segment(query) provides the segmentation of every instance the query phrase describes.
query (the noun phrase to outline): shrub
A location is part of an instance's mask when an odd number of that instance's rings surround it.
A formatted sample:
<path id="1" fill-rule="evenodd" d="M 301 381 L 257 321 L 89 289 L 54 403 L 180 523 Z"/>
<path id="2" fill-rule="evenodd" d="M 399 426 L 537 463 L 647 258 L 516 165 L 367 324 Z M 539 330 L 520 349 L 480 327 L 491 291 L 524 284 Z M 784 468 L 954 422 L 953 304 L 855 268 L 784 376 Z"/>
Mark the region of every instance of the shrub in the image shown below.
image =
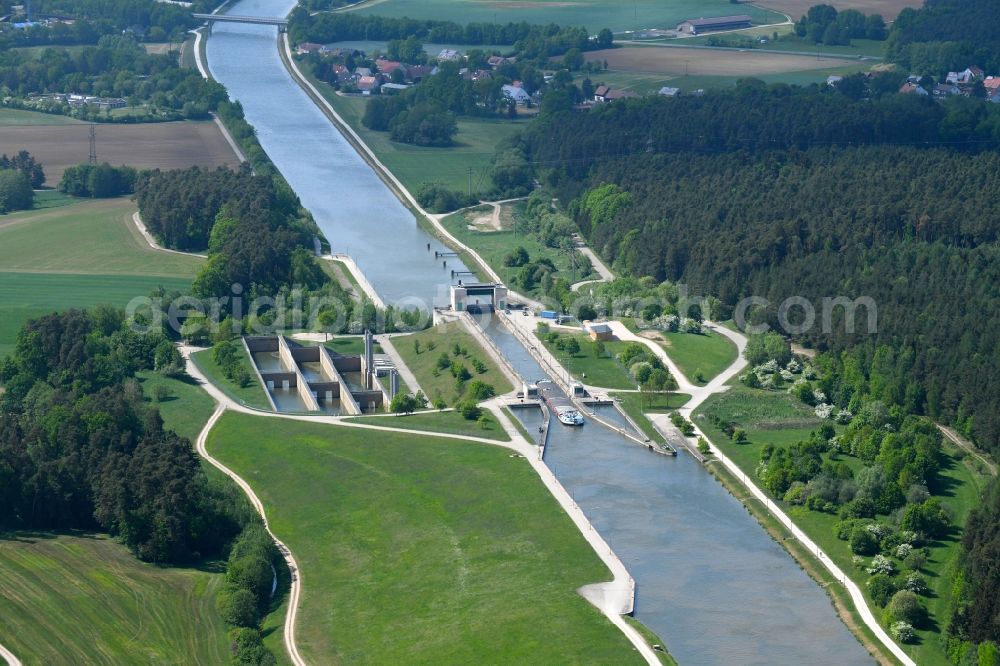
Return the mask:
<path id="1" fill-rule="evenodd" d="M 878 550 L 878 539 L 862 525 L 853 527 L 849 541 L 851 550 L 855 554 L 862 555 L 872 555 Z"/>
<path id="2" fill-rule="evenodd" d="M 914 626 L 919 626 L 926 616 L 926 611 L 919 599 L 913 591 L 903 589 L 895 593 L 886 608 L 885 615 L 888 622 L 906 622 Z"/>
<path id="3" fill-rule="evenodd" d="M 474 401 L 466 400 L 459 404 L 458 409 L 462 415 L 466 420 L 475 421 L 481 416 L 482 411 Z"/>
<path id="4" fill-rule="evenodd" d="M 894 639 L 904 643 L 910 643 L 914 641 L 915 637 L 915 632 L 912 625 L 904 621 L 894 622 L 890 627 L 890 633 Z"/>
<path id="5" fill-rule="evenodd" d="M 473 368 L 477 374 L 483 374 L 487 372 L 488 368 L 484 362 L 477 358 L 470 360 Z"/>
<path id="6" fill-rule="evenodd" d="M 438 358 L 436 362 L 436 369 L 443 370 L 449 368 L 451 365 L 451 360 L 447 352 L 443 352 Z"/>
<path id="7" fill-rule="evenodd" d="M 165 401 L 172 397 L 173 393 L 169 387 L 163 384 L 158 384 L 154 390 L 154 400 L 157 404 Z"/>
<path id="8" fill-rule="evenodd" d="M 892 560 L 881 554 L 876 554 L 867 570 L 868 574 L 883 574 L 890 575 L 894 573 L 895 568 Z"/>
<path id="9" fill-rule="evenodd" d="M 882 573 L 876 573 L 867 581 L 866 585 L 873 600 L 879 608 L 885 607 L 897 590 L 896 584 L 889 575 Z"/>
<path id="10" fill-rule="evenodd" d="M 908 590 L 916 594 L 924 594 L 929 590 L 925 579 L 920 573 L 913 571 L 907 575 L 903 585 L 904 589 Z"/>
<path id="11" fill-rule="evenodd" d="M 249 589 L 238 589 L 226 588 L 219 592 L 216 602 L 217 609 L 224 621 L 237 627 L 250 627 L 256 625 L 258 618 L 257 598 Z"/>
<path id="12" fill-rule="evenodd" d="M 477 402 L 489 399 L 495 395 L 495 389 L 492 385 L 479 380 L 475 380 L 470 382 L 467 389 L 467 395 L 468 399 L 473 400 Z"/>

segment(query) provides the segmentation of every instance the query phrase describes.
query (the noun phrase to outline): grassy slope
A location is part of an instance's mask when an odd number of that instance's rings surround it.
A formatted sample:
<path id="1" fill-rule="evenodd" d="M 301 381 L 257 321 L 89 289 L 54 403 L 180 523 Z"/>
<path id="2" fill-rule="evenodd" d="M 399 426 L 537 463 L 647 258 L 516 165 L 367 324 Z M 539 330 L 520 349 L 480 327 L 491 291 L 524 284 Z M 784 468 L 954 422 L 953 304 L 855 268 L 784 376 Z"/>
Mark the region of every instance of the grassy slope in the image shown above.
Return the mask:
<path id="1" fill-rule="evenodd" d="M 209 450 L 247 479 L 264 502 L 273 528 L 297 556 L 304 581 L 298 635 L 305 659 L 317 663 L 365 660 L 378 663 L 469 663 L 478 661 L 552 663 L 626 663 L 637 659 L 624 637 L 574 591 L 581 585 L 606 579 L 610 575 L 525 462 L 498 447 L 387 433 L 376 438 L 359 430 L 228 414 L 220 421 L 209 442 Z"/>
<path id="2" fill-rule="evenodd" d="M 532 261 L 543 259 L 550 259 L 558 271 L 557 275 L 573 283 L 590 277 L 593 273 L 584 274 L 571 270 L 570 259 L 578 256 L 575 249 L 571 255 L 544 245 L 534 237 L 520 233 L 514 233 L 512 221 L 504 223 L 506 212 L 500 216 L 504 231 L 482 231 L 469 229 L 470 221 L 479 217 L 492 215 L 492 210 L 489 206 L 481 209 L 457 213 L 444 218 L 442 222 L 446 229 L 462 242 L 476 250 L 497 273 L 505 284 L 514 284 L 513 278 L 520 272 L 521 268 L 504 266 L 503 258 L 515 248 L 521 246 L 527 250 Z M 521 215 L 521 206 L 514 206 L 511 212 L 513 216 Z M 537 295 L 541 290 L 537 286 L 529 295 Z"/>
<path id="3" fill-rule="evenodd" d="M 486 419 L 486 427 L 476 421 L 465 419 L 459 412 L 453 411 L 414 414 L 403 416 L 371 416 L 348 419 L 355 422 L 426 432 L 435 432 L 480 437 L 502 441 L 510 441 L 509 437 L 493 416 L 487 411 L 482 412 Z"/>
<path id="4" fill-rule="evenodd" d="M 492 358 L 470 334 L 459 323 L 451 323 L 431 328 L 409 336 L 394 338 L 393 343 L 397 351 L 414 375 L 429 399 L 433 401 L 440 395 L 451 406 L 459 397 L 455 391 L 454 380 L 448 369 L 442 370 L 436 378 L 433 373 L 438 359 L 445 351 L 454 359 L 452 348 L 455 342 L 468 351 L 468 355 L 457 359 L 465 364 L 473 376 L 473 380 L 477 379 L 493 385 L 497 394 L 506 393 L 514 389 L 511 384 L 495 363 Z M 473 357 L 483 361 L 488 368 L 484 374 L 477 374 L 471 364 Z M 414 349 L 413 340 L 419 340 L 421 345 L 421 353 L 417 354 Z M 428 348 L 428 342 L 437 346 L 432 351 Z"/>
<path id="5" fill-rule="evenodd" d="M 543 340 L 543 344 L 574 377 L 589 385 L 612 389 L 635 389 L 636 385 L 616 357 L 623 350 L 626 343 L 618 341 L 605 342 L 605 355 L 601 357 L 596 356 L 593 349 L 593 343 L 585 333 L 572 334 L 562 330 L 553 329 L 564 338 L 573 337 L 579 342 L 580 352 L 572 356 L 565 351 L 557 349 L 554 344 Z"/>
<path id="6" fill-rule="evenodd" d="M 82 124 L 83 121 L 66 116 L 54 114 L 50 114 L 24 110 L 3 108 L 0 111 L 0 127 L 5 126 L 19 126 L 29 125 L 34 126 L 55 125 Z"/>
<path id="7" fill-rule="evenodd" d="M 223 582 L 221 574 L 192 569 L 160 568 L 137 561 L 126 548 L 103 536 L 91 535 L 81 536 L 19 533 L 0 536 L 0 640 L 27 664 L 219 664 L 228 662 L 226 628 L 214 608 L 215 592 Z"/>
<path id="8" fill-rule="evenodd" d="M 703 385 L 730 366 L 737 359 L 737 348 L 726 336 L 706 330 L 703 334 L 694 334 L 675 332 L 662 333 L 663 341 L 660 342 L 669 356 L 691 382 Z M 695 376 L 700 370 L 704 381 L 697 381 Z"/>
<path id="9" fill-rule="evenodd" d="M 153 371 L 144 371 L 137 374 L 142 386 L 144 395 L 149 403 L 158 408 L 166 428 L 172 430 L 194 442 L 197 436 L 214 411 L 214 403 L 210 396 L 196 383 L 186 376 L 174 378 L 165 376 Z M 169 396 L 158 402 L 154 399 L 156 386 L 165 386 L 169 392 Z"/>
<path id="10" fill-rule="evenodd" d="M 769 443 L 779 446 L 788 446 L 804 438 L 821 422 L 812 415 L 811 411 L 783 392 L 769 392 L 736 387 L 729 392 L 710 398 L 696 413 L 695 420 L 707 435 L 749 476 L 754 474 L 763 445 Z M 932 592 L 924 601 L 936 625 L 918 632 L 920 643 L 906 648 L 918 664 L 948 664 L 940 644 L 941 635 L 947 623 L 947 608 L 952 575 L 960 552 L 960 535 L 956 534 L 951 540 L 933 543 L 925 573 Z M 978 494 L 983 481 L 962 459 L 957 450 L 946 443 L 946 458 L 942 474 L 943 484 L 935 491 L 954 512 L 956 525 L 963 524 L 969 512 L 978 502 Z M 839 519 L 835 516 L 812 511 L 778 501 L 779 505 L 864 589 L 867 574 L 853 565 L 847 542 L 836 539 L 832 529 Z M 735 445 L 704 416 L 713 412 L 747 430 L 750 444 Z M 839 457 L 856 471 L 861 468 L 861 461 L 847 456 Z M 869 604 L 878 618 L 882 612 L 869 600 Z"/>
<path id="11" fill-rule="evenodd" d="M 214 362 L 212 350 L 208 349 L 197 352 L 192 355 L 192 359 L 200 371 L 215 385 L 236 401 L 250 407 L 267 411 L 271 411 L 271 407 L 263 388 L 254 374 L 250 360 L 240 346 L 243 362 L 254 377 L 254 381 L 248 387 L 240 387 L 226 377 L 221 367 Z"/>
<path id="12" fill-rule="evenodd" d="M 59 194 L 45 193 L 39 197 L 42 209 L 16 213 L 0 217 L 0 358 L 12 351 L 17 332 L 27 319 L 72 307 L 87 307 L 106 302 L 124 308 L 132 298 L 148 295 L 157 286 L 186 291 L 202 260 L 154 251 L 145 245 L 129 218 L 135 206 L 126 199 L 102 200 L 76 200 L 70 205 Z"/>
<path id="13" fill-rule="evenodd" d="M 473 192 L 481 191 L 491 185 L 486 174 L 498 142 L 520 130 L 527 125 L 527 120 L 512 121 L 502 118 L 481 118 L 459 117 L 455 146 L 448 148 L 423 147 L 393 142 L 389 138 L 388 133 L 368 130 L 360 123 L 367 101 L 362 97 L 344 97 L 336 95 L 330 86 L 313 78 L 304 68 L 299 67 L 343 118 L 358 134 L 393 174 L 397 176 L 407 189 L 415 193 L 424 182 L 443 182 L 451 189 L 467 192 L 469 187 L 468 169 L 473 169 Z"/>

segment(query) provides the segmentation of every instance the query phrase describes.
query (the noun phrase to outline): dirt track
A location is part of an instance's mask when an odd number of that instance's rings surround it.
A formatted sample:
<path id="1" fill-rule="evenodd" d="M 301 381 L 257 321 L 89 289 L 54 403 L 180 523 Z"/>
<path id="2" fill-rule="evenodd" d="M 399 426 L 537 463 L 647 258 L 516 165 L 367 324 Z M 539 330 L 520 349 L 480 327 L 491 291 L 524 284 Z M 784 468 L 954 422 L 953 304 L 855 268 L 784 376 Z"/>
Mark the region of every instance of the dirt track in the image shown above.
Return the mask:
<path id="1" fill-rule="evenodd" d="M 677 75 L 749 76 L 842 67 L 851 63 L 843 59 L 735 50 L 687 49 L 649 46 L 645 47 L 631 47 L 594 51 L 584 54 L 587 60 L 607 61 L 610 69 L 625 72 Z"/>
<path id="2" fill-rule="evenodd" d="M 237 166 L 238 160 L 214 123 L 207 121 L 126 125 L 122 124 L 97 124 L 96 129 L 96 149 L 98 161 L 141 168 L 173 169 L 196 165 L 210 167 L 225 165 Z M 67 167 L 87 162 L 89 154 L 89 123 L 55 126 L 0 126 L 0 153 L 11 154 L 23 149 L 27 150 L 41 162 L 45 170 L 47 186 L 57 185 Z"/>

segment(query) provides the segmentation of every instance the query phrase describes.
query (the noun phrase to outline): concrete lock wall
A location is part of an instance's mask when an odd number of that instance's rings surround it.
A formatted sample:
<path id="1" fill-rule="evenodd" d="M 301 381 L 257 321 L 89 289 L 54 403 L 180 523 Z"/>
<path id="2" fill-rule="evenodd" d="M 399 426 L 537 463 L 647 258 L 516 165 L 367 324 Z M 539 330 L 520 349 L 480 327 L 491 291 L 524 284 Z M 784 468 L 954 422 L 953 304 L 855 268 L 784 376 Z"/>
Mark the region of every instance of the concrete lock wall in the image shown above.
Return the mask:
<path id="1" fill-rule="evenodd" d="M 320 411 L 320 408 L 295 359 L 292 349 L 288 343 L 287 339 L 282 336 L 278 338 L 279 350 L 279 357 L 284 365 L 292 370 L 297 378 L 296 387 L 299 396 L 308 411 Z"/>
<path id="2" fill-rule="evenodd" d="M 333 379 L 341 387 L 347 390 L 339 390 L 341 409 L 342 413 L 349 414 L 359 414 L 363 413 L 357 401 L 341 375 L 338 366 L 342 365 L 345 372 L 354 370 L 350 366 L 356 365 L 360 370 L 360 358 L 354 357 L 333 356 L 329 349 L 325 347 L 316 347 L 323 372 Z"/>

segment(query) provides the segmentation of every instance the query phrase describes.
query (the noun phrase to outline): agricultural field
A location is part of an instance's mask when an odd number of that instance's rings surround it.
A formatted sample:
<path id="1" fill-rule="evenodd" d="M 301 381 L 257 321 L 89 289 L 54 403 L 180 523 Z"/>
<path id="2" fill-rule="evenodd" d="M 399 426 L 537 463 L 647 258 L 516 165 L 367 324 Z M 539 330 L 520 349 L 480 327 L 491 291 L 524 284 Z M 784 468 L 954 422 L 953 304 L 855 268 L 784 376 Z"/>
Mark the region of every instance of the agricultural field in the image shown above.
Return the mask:
<path id="1" fill-rule="evenodd" d="M 546 246 L 534 236 L 517 231 L 517 222 L 523 215 L 523 204 L 503 205 L 496 213 L 493 206 L 484 206 L 453 214 L 440 220 L 446 229 L 460 241 L 477 251 L 507 285 L 517 284 L 514 279 L 522 268 L 504 266 L 503 258 L 518 246 L 526 249 L 532 262 L 547 259 L 553 262 L 559 276 L 572 283 L 586 279 L 594 272 L 582 273 L 572 262 L 579 261 L 581 255 L 575 249 L 567 252 Z M 539 284 L 529 295 L 539 295 L 541 289 Z"/>
<path id="2" fill-rule="evenodd" d="M 400 416 L 394 415 L 390 416 L 382 415 L 359 417 L 346 420 L 361 423 L 420 431 L 453 434 L 492 439 L 500 441 L 510 441 L 509 437 L 491 413 L 485 409 L 480 420 L 469 420 L 464 418 L 461 413 L 456 411 L 430 412 Z"/>
<path id="3" fill-rule="evenodd" d="M 789 446 L 807 437 L 810 432 L 825 422 L 816 418 L 810 409 L 785 392 L 771 392 L 736 386 L 728 392 L 711 397 L 694 413 L 694 420 L 710 439 L 750 477 L 754 477 L 763 445 Z M 918 642 L 905 648 L 917 663 L 944 666 L 949 663 L 942 650 L 941 639 L 947 620 L 952 573 L 957 565 L 961 550 L 959 529 L 950 538 L 929 542 L 929 556 L 924 571 L 931 592 L 923 600 L 934 622 L 917 630 Z M 971 508 L 977 505 L 980 492 L 986 480 L 979 469 L 958 448 L 945 441 L 940 484 L 931 490 L 949 508 L 955 525 L 963 525 Z M 836 538 L 833 526 L 840 520 L 836 515 L 816 511 L 772 499 L 855 580 L 869 596 L 864 583 L 868 575 L 852 562 L 852 554 L 847 542 Z M 749 444 L 736 444 L 716 427 L 711 417 L 717 415 L 747 432 Z M 854 472 L 862 467 L 861 460 L 848 456 L 839 456 Z M 869 604 L 879 616 L 879 610 L 869 598 Z"/>
<path id="4" fill-rule="evenodd" d="M 124 546 L 101 534 L 16 532 L 0 535 L 0 642 L 16 654 L 26 666 L 40 664 L 221 664 L 229 661 L 226 627 L 215 608 L 215 593 L 222 586 L 224 576 L 210 566 L 196 569 L 158 567 L 138 561 Z"/>
<path id="5" fill-rule="evenodd" d="M 87 307 L 105 303 L 124 308 L 133 298 L 146 295 L 159 286 L 169 290 L 188 290 L 202 259 L 155 251 L 148 246 L 131 221 L 134 205 L 126 199 L 80 200 L 46 192 L 39 194 L 40 209 L 13 213 L 0 218 L 0 358 L 12 351 L 17 332 L 27 319 L 74 307 Z"/>
<path id="6" fill-rule="evenodd" d="M 211 168 L 227 165 L 238 166 L 238 159 L 215 123 L 210 121 L 135 124 L 96 124 L 96 149 L 98 161 L 141 168 L 178 169 L 196 165 Z M 12 154 L 22 150 L 30 152 L 44 167 L 47 186 L 56 187 L 65 169 L 88 161 L 90 124 L 78 122 L 66 117 L 24 111 L 11 117 L 12 110 L 3 110 L 0 114 L 0 153 Z"/>
<path id="7" fill-rule="evenodd" d="M 852 39 L 850 45 L 832 45 L 820 44 L 795 36 L 793 26 L 789 24 L 780 26 L 764 26 L 729 32 L 717 35 L 709 34 L 678 39 L 666 38 L 647 40 L 651 42 L 681 48 L 689 46 L 707 46 L 710 41 L 721 40 L 733 43 L 746 39 L 768 38 L 767 44 L 758 44 L 757 48 L 767 51 L 782 51 L 814 53 L 826 55 L 859 56 L 879 58 L 884 55 L 887 42 L 867 39 Z M 781 38 L 775 42 L 773 38 L 776 33 Z"/>
<path id="8" fill-rule="evenodd" d="M 504 139 L 520 131 L 528 123 L 527 119 L 513 120 L 502 118 L 475 118 L 462 116 L 457 118 L 458 132 L 454 140 L 456 145 L 446 148 L 424 147 L 390 141 L 388 132 L 375 132 L 364 127 L 361 123 L 367 101 L 361 96 L 340 96 L 328 85 L 313 78 L 303 70 L 303 72 L 339 114 L 358 134 L 384 164 L 414 194 L 425 182 L 439 182 L 454 190 L 469 192 L 469 169 L 472 169 L 473 194 L 493 187 L 488 175 L 491 160 L 499 143 Z"/>
<path id="9" fill-rule="evenodd" d="M 608 579 L 610 574 L 539 480 L 529 464 L 501 447 L 421 436 L 380 433 L 378 437 L 358 429 L 230 414 L 221 419 L 209 438 L 208 450 L 248 481 L 264 503 L 271 527 L 294 553 L 302 573 L 303 588 L 296 635 L 304 658 L 311 663 L 345 663 L 364 659 L 380 663 L 480 662 L 485 654 L 498 663 L 636 663 L 640 660 L 623 635 L 576 592 L 580 586 Z"/>
<path id="10" fill-rule="evenodd" d="M 895 19 L 901 10 L 908 7 L 919 8 L 924 4 L 921 0 L 836 0 L 830 3 L 839 11 L 847 9 L 855 9 L 866 14 L 880 13 L 887 22 Z M 788 15 L 795 21 L 807 12 L 810 7 L 817 4 L 811 0 L 767 0 L 763 3 L 769 9 Z"/>
<path id="11" fill-rule="evenodd" d="M 458 322 L 442 324 L 418 333 L 393 339 L 393 345 L 422 388 L 429 400 L 433 401 L 440 397 L 450 406 L 462 398 L 456 390 L 456 381 L 449 368 L 438 369 L 437 364 L 442 355 L 447 354 L 451 362 L 458 362 L 466 366 L 472 376 L 471 380 L 479 380 L 494 385 L 497 396 L 514 390 L 505 374 L 501 371 L 492 358 L 473 336 Z M 474 358 L 485 365 L 485 372 L 479 373 L 473 367 Z M 457 356 L 454 352 L 455 344 L 461 348 L 462 353 Z"/>
<path id="12" fill-rule="evenodd" d="M 626 3 L 619 0 L 495 0 L 484 2 L 480 0 L 371 0 L 351 10 L 366 14 L 427 19 L 450 20 L 460 23 L 479 22 L 496 23 L 519 22 L 584 26 L 593 34 L 606 27 L 616 32 L 656 28 L 673 29 L 680 22 L 689 18 L 723 16 L 739 13 L 750 14 L 755 23 L 781 23 L 785 16 L 747 3 L 736 8 L 726 0 L 634 0 Z"/>
<path id="13" fill-rule="evenodd" d="M 789 54 L 766 53 L 753 50 L 699 48 L 692 49 L 664 46 L 625 46 L 627 47 L 587 52 L 584 57 L 589 61 L 607 62 L 609 70 L 634 74 L 656 75 L 677 77 L 688 76 L 753 77 L 763 78 L 768 75 L 784 75 L 792 73 L 809 72 L 815 81 L 825 78 L 827 71 L 840 70 L 852 66 L 850 61 L 843 58 L 806 56 Z M 594 74 L 590 77 L 595 81 L 601 78 L 602 74 Z"/>

